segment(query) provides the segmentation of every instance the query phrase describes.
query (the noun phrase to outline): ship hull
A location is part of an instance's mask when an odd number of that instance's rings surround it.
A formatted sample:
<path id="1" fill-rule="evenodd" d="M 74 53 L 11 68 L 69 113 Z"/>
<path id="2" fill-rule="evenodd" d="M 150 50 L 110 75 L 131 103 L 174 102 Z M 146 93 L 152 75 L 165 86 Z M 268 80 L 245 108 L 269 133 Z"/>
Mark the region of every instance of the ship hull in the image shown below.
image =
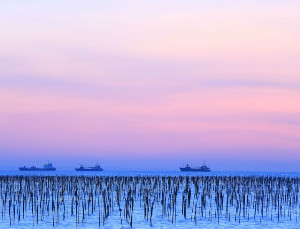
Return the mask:
<path id="1" fill-rule="evenodd" d="M 211 170 L 207 170 L 197 169 L 191 169 L 193 168 L 188 169 L 184 168 L 180 168 L 181 171 L 186 172 L 211 172 Z"/>
<path id="2" fill-rule="evenodd" d="M 48 169 L 42 168 L 19 168 L 20 171 L 56 171 L 56 168 L 46 168 Z"/>

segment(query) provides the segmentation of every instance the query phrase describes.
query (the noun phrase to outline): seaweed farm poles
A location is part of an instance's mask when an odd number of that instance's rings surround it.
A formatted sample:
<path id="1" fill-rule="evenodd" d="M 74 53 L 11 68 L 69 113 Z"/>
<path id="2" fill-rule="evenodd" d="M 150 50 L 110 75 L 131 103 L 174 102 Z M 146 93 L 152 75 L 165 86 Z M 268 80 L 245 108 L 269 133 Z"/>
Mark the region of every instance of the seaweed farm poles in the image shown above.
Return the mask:
<path id="1" fill-rule="evenodd" d="M 205 220 L 219 224 L 220 221 L 241 224 L 251 220 L 260 223 L 264 221 L 279 222 L 286 220 L 298 222 L 299 212 L 299 189 L 300 181 L 299 177 L 235 176 L 108 176 L 0 176 L 0 201 L 1 221 L 11 225 L 31 221 L 30 225 L 46 223 L 54 227 L 67 220 L 73 222 L 75 226 L 79 224 L 83 224 L 96 217 L 95 226 L 101 227 L 107 223 L 113 216 L 117 216 L 117 220 L 121 226 L 126 224 L 130 227 L 135 227 L 135 222 L 142 220 L 150 225 L 157 225 L 162 220 L 171 224 L 176 224 L 178 219 L 196 222 Z"/>

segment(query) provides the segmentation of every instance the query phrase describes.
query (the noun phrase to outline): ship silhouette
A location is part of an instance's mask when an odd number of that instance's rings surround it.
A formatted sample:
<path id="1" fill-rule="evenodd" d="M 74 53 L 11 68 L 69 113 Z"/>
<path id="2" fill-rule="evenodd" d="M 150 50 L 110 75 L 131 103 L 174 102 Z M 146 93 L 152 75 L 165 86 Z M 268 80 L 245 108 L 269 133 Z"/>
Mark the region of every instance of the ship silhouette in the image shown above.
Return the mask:
<path id="1" fill-rule="evenodd" d="M 103 171 L 103 170 L 99 164 L 98 165 L 98 161 L 97 164 L 94 166 L 89 167 L 85 167 L 82 165 L 74 169 L 77 171 Z"/>
<path id="2" fill-rule="evenodd" d="M 195 172 L 211 172 L 211 169 L 210 168 L 206 166 L 205 161 L 204 164 L 200 167 L 193 167 L 195 168 L 190 167 L 187 163 L 186 167 L 182 168 L 180 168 L 181 171 L 186 172 L 190 172 L 188 171 Z"/>
<path id="3" fill-rule="evenodd" d="M 36 167 L 35 166 L 27 167 L 26 166 L 20 167 L 19 168 L 20 171 L 55 171 L 56 169 L 57 168 L 53 167 L 52 163 L 48 162 L 49 163 L 45 163 L 42 168 Z"/>

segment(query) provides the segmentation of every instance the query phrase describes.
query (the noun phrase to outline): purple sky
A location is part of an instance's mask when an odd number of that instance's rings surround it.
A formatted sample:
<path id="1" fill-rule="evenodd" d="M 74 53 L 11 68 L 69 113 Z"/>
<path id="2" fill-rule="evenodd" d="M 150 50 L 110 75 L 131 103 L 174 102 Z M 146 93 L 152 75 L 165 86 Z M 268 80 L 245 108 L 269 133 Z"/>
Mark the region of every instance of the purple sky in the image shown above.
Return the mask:
<path id="1" fill-rule="evenodd" d="M 200 166 L 204 159 L 213 170 L 300 171 L 300 1 L 206 1 L 132 1 L 128 2 L 114 1 L 54 1 L 45 2 L 28 0 L 23 2 L 13 0 L 0 2 L 0 138 L 1 168 L 12 170 L 21 165 L 39 165 L 50 159 L 59 169 L 71 169 L 80 163 L 93 164 L 97 161 L 107 170 L 177 170 L 184 162 Z"/>

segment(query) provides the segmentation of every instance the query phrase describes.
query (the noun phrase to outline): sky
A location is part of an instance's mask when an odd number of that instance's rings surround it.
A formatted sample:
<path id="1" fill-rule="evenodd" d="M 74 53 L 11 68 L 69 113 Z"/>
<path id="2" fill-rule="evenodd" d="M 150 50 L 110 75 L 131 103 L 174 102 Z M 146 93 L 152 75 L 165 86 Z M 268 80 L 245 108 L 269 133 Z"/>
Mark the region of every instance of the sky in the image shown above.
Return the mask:
<path id="1" fill-rule="evenodd" d="M 107 170 L 176 170 L 185 163 L 197 166 L 205 161 L 214 171 L 300 171 L 300 1 L 234 1 L 158 0 L 144 1 L 73 1 L 66 0 L 38 1 L 0 1 L 0 168 L 13 170 L 22 165 L 39 165 L 50 159 L 58 169 L 71 169 L 79 164 L 93 164 L 97 161 Z"/>

